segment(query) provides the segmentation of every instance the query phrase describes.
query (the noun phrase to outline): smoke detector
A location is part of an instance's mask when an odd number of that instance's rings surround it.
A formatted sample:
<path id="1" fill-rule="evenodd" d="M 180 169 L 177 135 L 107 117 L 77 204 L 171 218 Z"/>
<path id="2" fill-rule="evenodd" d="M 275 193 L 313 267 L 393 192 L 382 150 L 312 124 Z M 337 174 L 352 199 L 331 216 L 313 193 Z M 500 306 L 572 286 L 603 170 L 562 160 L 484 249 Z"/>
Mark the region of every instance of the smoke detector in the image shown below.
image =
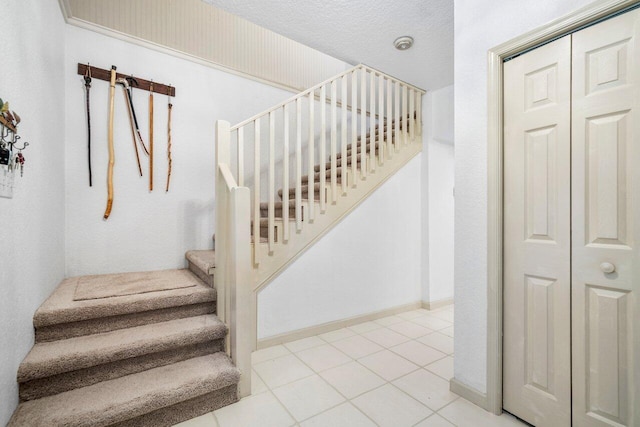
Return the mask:
<path id="1" fill-rule="evenodd" d="M 394 42 L 394 46 L 399 50 L 406 50 L 410 48 L 413 44 L 414 41 L 412 37 L 408 36 L 402 36 L 397 38 Z"/>

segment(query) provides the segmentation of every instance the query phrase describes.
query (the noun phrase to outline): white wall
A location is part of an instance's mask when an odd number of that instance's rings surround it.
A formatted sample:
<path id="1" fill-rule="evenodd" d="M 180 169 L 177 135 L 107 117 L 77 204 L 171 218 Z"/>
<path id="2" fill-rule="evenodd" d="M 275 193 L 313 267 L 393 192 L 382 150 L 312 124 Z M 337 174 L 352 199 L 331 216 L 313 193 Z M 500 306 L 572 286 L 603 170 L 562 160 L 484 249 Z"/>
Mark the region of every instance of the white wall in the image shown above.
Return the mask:
<path id="1" fill-rule="evenodd" d="M 185 250 L 211 248 L 214 230 L 214 125 L 217 118 L 237 123 L 293 95 L 286 91 L 73 26 L 66 26 L 65 84 L 67 91 L 66 114 L 66 209 L 66 272 L 68 276 L 175 268 L 183 268 Z M 111 217 L 106 221 L 102 219 L 106 203 L 108 91 L 109 83 L 94 79 L 91 92 L 92 125 L 93 187 L 88 186 L 83 78 L 75 73 L 79 61 L 107 69 L 116 64 L 120 72 L 175 86 L 177 97 L 173 99 L 172 142 L 173 167 L 169 194 L 164 191 L 167 167 L 166 154 L 167 97 L 154 94 L 155 134 L 154 192 L 148 192 L 148 159 L 142 155 L 144 178 L 138 175 L 122 89 L 117 85 L 115 125 L 115 196 Z M 148 143 L 148 93 L 135 90 L 134 101 L 144 140 Z"/>
<path id="2" fill-rule="evenodd" d="M 428 92 L 425 101 L 424 124 L 425 128 L 424 137 L 423 163 L 427 166 L 423 170 L 423 180 L 422 203 L 423 214 L 422 279 L 422 302 L 435 302 L 453 299 L 454 277 L 454 121 L 454 111 L 453 107 L 454 93 L 453 85 L 438 90 Z"/>
<path id="3" fill-rule="evenodd" d="M 588 4 L 590 0 L 544 0 L 533 2 L 506 0 L 455 0 L 455 7 L 455 175 L 456 202 L 455 209 L 455 299 L 456 303 L 455 376 L 457 380 L 481 392 L 486 392 L 486 340 L 487 250 L 487 81 L 486 66 L 487 51 L 495 46 Z"/>
<path id="4" fill-rule="evenodd" d="M 64 23 L 57 2 L 34 0 L 11 0 L 2 2 L 0 25 L 2 29 L 2 53 L 0 57 L 0 95 L 22 118 L 18 133 L 31 144 L 24 153 L 26 161 L 23 178 L 17 177 L 13 199 L 0 198 L 0 288 L 3 294 L 0 300 L 0 426 L 7 423 L 18 401 L 16 375 L 19 364 L 33 344 L 32 316 L 34 312 L 64 276 L 64 107 L 65 91 L 63 85 Z"/>
<path id="5" fill-rule="evenodd" d="M 429 162 L 429 209 L 428 213 L 429 221 L 429 257 L 430 261 L 429 280 L 430 285 L 429 302 L 436 302 L 453 298 L 454 290 L 454 139 L 454 86 L 452 85 L 432 92 L 432 108 L 431 123 L 432 129 L 431 138 L 427 145 L 427 154 Z"/>
<path id="6" fill-rule="evenodd" d="M 320 324 L 417 302 L 420 300 L 420 277 L 421 241 L 417 238 L 421 233 L 421 209 L 420 204 L 422 159 L 418 155 L 392 177 L 316 244 L 299 258 L 258 295 L 258 337 L 264 338 Z"/>

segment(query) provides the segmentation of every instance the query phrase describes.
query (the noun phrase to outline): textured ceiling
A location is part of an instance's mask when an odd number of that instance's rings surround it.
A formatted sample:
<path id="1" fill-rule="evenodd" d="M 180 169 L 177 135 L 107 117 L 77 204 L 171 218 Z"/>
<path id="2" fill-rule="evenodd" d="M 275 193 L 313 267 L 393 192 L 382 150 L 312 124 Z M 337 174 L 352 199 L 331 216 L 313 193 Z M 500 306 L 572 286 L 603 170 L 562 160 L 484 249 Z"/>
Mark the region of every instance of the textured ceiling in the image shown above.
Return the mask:
<path id="1" fill-rule="evenodd" d="M 435 89 L 453 84 L 453 0 L 279 0 L 275 1 L 259 0 L 202 0 L 215 6 L 351 64 L 364 63 L 413 84 L 426 89 Z M 415 39 L 414 46 L 407 51 L 397 51 L 392 42 L 401 35 L 410 35 Z"/>

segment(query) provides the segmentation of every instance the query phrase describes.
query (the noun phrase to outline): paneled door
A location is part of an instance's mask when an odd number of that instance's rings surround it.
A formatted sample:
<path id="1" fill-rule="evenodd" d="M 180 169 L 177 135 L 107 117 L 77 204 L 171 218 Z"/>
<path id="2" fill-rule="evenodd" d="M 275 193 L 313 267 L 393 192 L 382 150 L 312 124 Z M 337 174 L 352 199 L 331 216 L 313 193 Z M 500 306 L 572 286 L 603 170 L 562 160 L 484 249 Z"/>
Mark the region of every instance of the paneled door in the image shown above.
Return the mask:
<path id="1" fill-rule="evenodd" d="M 503 280 L 504 286 L 503 405 L 506 410 L 536 426 L 617 427 L 640 427 L 640 8 L 579 31 L 504 63 L 504 205 Z"/>
<path id="2" fill-rule="evenodd" d="M 572 284 L 573 418 L 575 426 L 640 426 L 640 111 L 640 10 L 635 10 L 573 34 L 572 87 Z"/>
<path id="3" fill-rule="evenodd" d="M 504 262 L 503 280 L 504 286 L 503 405 L 506 410 L 536 426 L 571 426 L 570 289 L 571 285 L 570 190 L 571 35 L 504 63 Z"/>

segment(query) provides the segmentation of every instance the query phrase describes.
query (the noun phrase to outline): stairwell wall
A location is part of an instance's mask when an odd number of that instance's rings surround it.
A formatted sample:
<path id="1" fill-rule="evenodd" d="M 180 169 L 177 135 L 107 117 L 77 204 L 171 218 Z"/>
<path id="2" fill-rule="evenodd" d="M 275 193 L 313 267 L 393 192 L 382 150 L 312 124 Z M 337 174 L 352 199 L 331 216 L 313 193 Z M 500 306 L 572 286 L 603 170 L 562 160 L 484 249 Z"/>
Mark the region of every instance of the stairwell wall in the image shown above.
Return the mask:
<path id="1" fill-rule="evenodd" d="M 65 63 L 67 152 L 66 185 L 67 220 L 66 225 L 66 272 L 68 276 L 175 268 L 185 267 L 184 254 L 187 250 L 211 248 L 214 229 L 214 125 L 219 118 L 235 124 L 292 96 L 290 92 L 77 27 L 68 24 Z M 167 96 L 154 95 L 155 148 L 154 192 L 148 190 L 148 158 L 141 153 L 144 177 L 139 178 L 122 90 L 117 86 L 115 102 L 115 194 L 112 215 L 107 221 L 102 219 L 106 203 L 108 82 L 95 80 L 92 87 L 93 187 L 88 186 L 84 92 L 82 77 L 76 74 L 77 62 L 87 63 L 107 69 L 113 64 L 120 72 L 176 86 L 177 97 L 173 99 L 172 142 L 173 167 L 170 191 L 165 194 L 167 134 Z M 148 140 L 148 93 L 134 90 L 134 101 L 144 140 Z"/>
<path id="2" fill-rule="evenodd" d="M 454 130 L 453 110 L 454 89 L 453 85 L 428 92 L 424 100 L 424 127 L 422 160 L 424 166 L 422 172 L 422 235 L 422 301 L 429 304 L 448 303 L 452 301 L 454 288 Z"/>
<path id="3" fill-rule="evenodd" d="M 18 402 L 16 375 L 19 364 L 34 343 L 32 317 L 35 310 L 47 297 L 64 276 L 64 139 L 64 107 L 65 92 L 63 84 L 64 22 L 57 3 L 37 0 L 11 0 L 2 3 L 0 26 L 2 30 L 2 53 L 0 57 L 0 95 L 23 119 L 18 129 L 23 141 L 29 141 L 30 145 L 24 154 L 26 160 L 23 177 L 16 176 L 13 199 L 0 198 L 0 288 L 3 293 L 0 299 L 0 425 L 6 425 Z"/>

